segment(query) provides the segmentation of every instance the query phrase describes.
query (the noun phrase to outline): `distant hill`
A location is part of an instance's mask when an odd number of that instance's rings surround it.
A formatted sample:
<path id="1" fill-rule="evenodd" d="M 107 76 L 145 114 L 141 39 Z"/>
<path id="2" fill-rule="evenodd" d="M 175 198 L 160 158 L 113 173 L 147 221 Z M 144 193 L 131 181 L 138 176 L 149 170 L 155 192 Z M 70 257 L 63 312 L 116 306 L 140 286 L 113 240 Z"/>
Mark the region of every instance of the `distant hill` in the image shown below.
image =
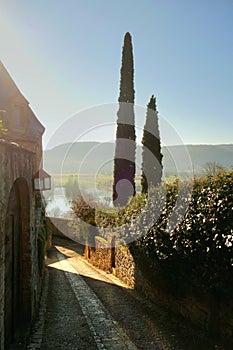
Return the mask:
<path id="1" fill-rule="evenodd" d="M 44 152 L 44 166 L 46 170 L 52 174 L 56 174 L 61 172 L 66 173 L 99 173 L 112 174 L 115 147 L 114 143 L 82 142 L 78 142 L 73 144 L 69 143 L 60 145 Z M 186 145 L 187 150 L 186 157 L 184 157 L 184 146 L 170 146 L 162 148 L 164 170 L 166 175 L 171 175 L 176 174 L 176 167 L 178 163 L 180 172 L 187 172 L 190 168 L 186 158 L 189 153 L 191 160 L 191 165 L 197 175 L 201 174 L 206 163 L 209 162 L 216 162 L 229 169 L 233 164 L 233 144 L 225 144 L 221 145 Z M 137 156 L 136 160 L 137 166 L 137 172 L 140 173 L 141 161 L 141 146 L 137 146 Z"/>
<path id="2" fill-rule="evenodd" d="M 44 152 L 44 165 L 45 169 L 51 173 L 61 173 L 61 169 L 63 173 L 92 173 L 96 171 L 100 166 L 104 167 L 103 172 L 107 173 L 111 173 L 112 169 L 112 164 L 111 160 L 113 159 L 114 151 L 114 143 L 83 142 L 72 143 L 68 143 L 60 145 Z M 111 162 L 106 164 L 109 160 Z"/>

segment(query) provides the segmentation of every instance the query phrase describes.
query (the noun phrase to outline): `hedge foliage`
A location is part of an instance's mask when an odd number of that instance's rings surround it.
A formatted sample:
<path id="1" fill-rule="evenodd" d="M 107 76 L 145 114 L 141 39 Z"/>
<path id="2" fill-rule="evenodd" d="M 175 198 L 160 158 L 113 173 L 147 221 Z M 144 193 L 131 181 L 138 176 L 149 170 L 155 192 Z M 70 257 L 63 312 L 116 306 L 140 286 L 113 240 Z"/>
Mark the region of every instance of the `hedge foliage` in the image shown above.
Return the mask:
<path id="1" fill-rule="evenodd" d="M 189 196 L 189 184 L 185 182 L 177 182 L 171 185 L 164 185 L 154 189 L 148 198 L 144 195 L 139 195 L 133 198 L 127 207 L 118 212 L 106 213 L 100 210 L 96 211 L 95 221 L 101 233 L 101 228 L 106 228 L 122 235 L 126 241 L 131 242 L 129 246 L 133 254 L 145 256 L 150 263 L 150 268 L 160 270 L 164 287 L 178 297 L 192 293 L 197 296 L 211 295 L 218 300 L 232 300 L 233 290 L 233 171 L 219 173 L 214 177 L 195 179 L 191 195 Z"/>
<path id="2" fill-rule="evenodd" d="M 174 229 L 169 230 L 167 226 L 169 215 L 175 211 L 174 207 L 178 193 L 177 186 L 169 186 L 167 190 L 167 198 L 161 216 L 155 225 L 149 229 L 148 233 L 133 243 L 132 248 L 137 251 L 141 251 L 149 257 L 152 264 L 160 267 L 165 286 L 168 289 L 178 296 L 182 296 L 191 293 L 198 296 L 211 294 L 215 298 L 219 300 L 232 299 L 233 293 L 233 288 L 232 284 L 233 278 L 233 172 L 219 173 L 216 177 L 204 178 L 195 180 L 191 198 L 188 208 L 183 218 Z M 186 204 L 181 202 L 177 211 L 182 212 L 182 207 Z M 185 187 L 185 183 L 180 185 Z"/>

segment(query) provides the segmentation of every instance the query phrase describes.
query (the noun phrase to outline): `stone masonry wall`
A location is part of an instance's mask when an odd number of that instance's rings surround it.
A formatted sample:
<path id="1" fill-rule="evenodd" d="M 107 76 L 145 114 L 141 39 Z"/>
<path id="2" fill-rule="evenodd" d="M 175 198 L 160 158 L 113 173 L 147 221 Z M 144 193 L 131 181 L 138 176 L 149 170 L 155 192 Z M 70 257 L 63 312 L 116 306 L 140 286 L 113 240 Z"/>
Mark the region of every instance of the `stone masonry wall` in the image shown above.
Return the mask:
<path id="1" fill-rule="evenodd" d="M 112 250 L 109 246 L 108 242 L 103 238 L 96 235 L 95 240 L 95 245 L 94 247 L 87 244 L 86 243 L 85 252 L 85 256 L 92 264 L 98 268 L 103 269 L 101 270 L 112 272 Z"/>
<path id="2" fill-rule="evenodd" d="M 129 248 L 125 246 L 120 246 L 115 248 L 115 275 L 123 281 L 128 285 L 133 288 L 135 287 L 135 263 L 131 254 L 130 253 Z"/>
<path id="3" fill-rule="evenodd" d="M 2 140 L 0 140 L 0 177 L 3 181 L 0 181 L 0 349 L 4 349 L 4 311 L 5 307 L 4 302 L 4 289 L 5 284 L 4 280 L 5 270 L 5 225 L 9 198 L 12 187 L 16 180 L 23 184 L 28 192 L 28 196 L 29 218 L 23 218 L 24 221 L 28 220 L 29 233 L 28 242 L 24 242 L 21 244 L 28 244 L 30 256 L 24 256 L 22 263 L 26 266 L 28 265 L 30 270 L 24 272 L 30 274 L 31 294 L 30 296 L 31 304 L 28 309 L 32 312 L 31 318 L 33 316 L 39 295 L 40 289 L 40 279 L 38 271 L 37 248 L 37 241 L 34 210 L 35 206 L 34 196 L 32 190 L 32 176 L 35 171 L 35 160 L 33 152 L 28 151 L 20 147 L 13 143 Z M 22 288 L 27 287 L 23 285 Z"/>

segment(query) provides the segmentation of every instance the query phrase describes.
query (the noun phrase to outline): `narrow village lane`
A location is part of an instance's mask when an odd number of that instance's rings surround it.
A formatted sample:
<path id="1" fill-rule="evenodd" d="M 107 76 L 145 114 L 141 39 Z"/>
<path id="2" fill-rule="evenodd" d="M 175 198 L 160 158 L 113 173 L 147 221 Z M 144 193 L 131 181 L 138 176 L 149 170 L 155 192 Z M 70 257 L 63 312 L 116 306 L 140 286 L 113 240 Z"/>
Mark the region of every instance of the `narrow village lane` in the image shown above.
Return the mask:
<path id="1" fill-rule="evenodd" d="M 74 242 L 60 239 L 55 242 L 55 246 L 50 250 L 47 260 L 47 270 L 39 317 L 33 330 L 27 349 L 40 349 L 44 350 L 51 349 L 75 349 L 90 350 L 99 349 L 120 350 L 129 349 L 134 350 L 138 349 L 153 350 L 207 350 L 216 349 L 213 343 L 200 332 L 192 333 L 186 326 L 182 327 L 176 320 L 172 320 L 171 315 L 143 298 L 111 274 L 106 273 L 95 268 L 84 259 L 82 255 L 81 247 Z"/>
<path id="2" fill-rule="evenodd" d="M 85 318 L 79 305 L 75 297 L 74 293 L 64 272 L 57 268 L 52 267 L 58 261 L 55 249 L 51 249 L 47 261 L 48 269 L 46 273 L 40 309 L 40 313 L 37 321 L 34 327 L 30 342 L 27 349 L 52 349 L 80 349 L 96 350 L 97 348 L 90 331 Z"/>

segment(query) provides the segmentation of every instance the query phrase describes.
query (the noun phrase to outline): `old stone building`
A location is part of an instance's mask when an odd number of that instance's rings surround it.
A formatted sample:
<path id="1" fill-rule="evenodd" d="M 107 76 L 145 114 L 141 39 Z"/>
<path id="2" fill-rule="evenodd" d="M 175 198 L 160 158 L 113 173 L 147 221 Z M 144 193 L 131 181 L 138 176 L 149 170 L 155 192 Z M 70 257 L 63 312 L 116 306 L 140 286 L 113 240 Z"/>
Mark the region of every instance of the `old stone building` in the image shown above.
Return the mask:
<path id="1" fill-rule="evenodd" d="M 30 324 L 34 316 L 39 297 L 41 280 L 38 263 L 38 254 L 37 241 L 41 223 L 40 214 L 40 199 L 38 202 L 38 194 L 33 189 L 32 183 L 33 175 L 39 170 L 42 154 L 42 137 L 44 129 L 31 109 L 29 103 L 19 90 L 1 62 L 0 63 L 0 119 L 3 123 L 3 127 L 7 129 L 7 133 L 3 134 L 0 129 L 0 228 L 0 350 L 7 349 L 22 328 Z"/>

